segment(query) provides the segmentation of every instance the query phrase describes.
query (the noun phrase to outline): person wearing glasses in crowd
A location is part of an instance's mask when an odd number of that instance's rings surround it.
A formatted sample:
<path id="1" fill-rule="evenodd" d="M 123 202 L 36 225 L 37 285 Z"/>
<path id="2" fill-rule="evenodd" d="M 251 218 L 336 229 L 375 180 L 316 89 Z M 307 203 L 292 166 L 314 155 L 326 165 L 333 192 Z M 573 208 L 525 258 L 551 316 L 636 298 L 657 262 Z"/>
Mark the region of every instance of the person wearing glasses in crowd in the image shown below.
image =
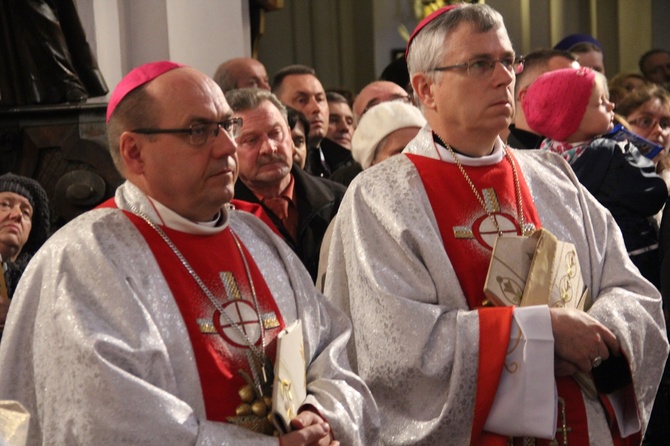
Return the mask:
<path id="1" fill-rule="evenodd" d="M 339 211 L 329 254 L 324 294 L 351 316 L 354 329 L 349 345 L 350 361 L 373 393 L 382 417 L 382 444 L 507 444 L 513 436 L 513 444 L 609 444 L 621 437 L 639 440 L 644 431 L 668 349 L 658 291 L 641 277 L 628 258 L 618 227 L 607 210 L 582 188 L 569 166 L 555 154 L 539 151 L 517 151 L 506 148 L 498 134 L 508 126 L 514 113 L 514 77 L 522 68 L 522 59 L 516 56 L 500 14 L 486 4 L 461 3 L 440 8 L 422 21 L 410 37 L 406 54 L 413 88 L 428 123 L 400 154 L 362 172 L 349 187 Z M 582 276 L 594 303 L 586 310 L 556 306 L 546 293 L 530 296 L 532 300 L 553 303 L 527 306 L 496 306 L 483 291 L 494 245 L 511 235 L 523 242 L 540 227 L 574 245 Z M 571 262 L 564 270 L 569 278 L 578 273 Z M 557 288 L 558 295 L 570 300 L 569 289 Z M 502 282 L 514 288 L 513 277 Z"/>
<path id="2" fill-rule="evenodd" d="M 655 84 L 645 84 L 627 93 L 616 107 L 617 113 L 624 118 L 633 132 L 654 143 L 662 146 L 663 150 L 652 159 L 656 164 L 656 172 L 664 178 L 670 188 L 670 159 L 668 155 L 670 148 L 670 93 L 664 88 Z"/>
<path id="3" fill-rule="evenodd" d="M 663 151 L 654 158 L 656 165 L 656 170 L 665 180 L 666 184 L 670 184 L 670 160 L 668 154 L 670 147 L 670 93 L 658 84 L 643 86 L 627 94 L 622 100 L 617 109 L 626 119 L 632 131 L 645 138 L 664 147 Z M 670 362 L 666 362 L 666 366 L 651 417 L 649 428 L 645 437 L 645 444 L 654 445 L 664 445 L 670 437 L 670 425 L 668 421 L 670 417 Z M 666 327 L 670 327 L 670 207 L 667 200 L 660 221 L 659 240 L 660 288 L 664 303 L 664 313 L 666 321 Z"/>
<path id="4" fill-rule="evenodd" d="M 116 87 L 107 107 L 107 130 L 113 161 L 126 180 L 106 204 L 77 218 L 54 235 L 34 257 L 16 292 L 0 352 L 0 400 L 17 400 L 31 413 L 28 444 L 143 444 L 302 445 L 375 444 L 376 408 L 363 382 L 349 370 L 344 350 L 351 329 L 348 320 L 315 291 L 311 279 L 291 250 L 259 220 L 247 213 L 228 210 L 237 173 L 236 139 L 241 127 L 216 83 L 198 70 L 171 62 L 152 62 L 132 70 Z M 268 416 L 272 395 L 272 371 L 278 333 L 298 318 L 302 323 L 308 396 L 292 419 L 293 432 L 275 438 Z"/>

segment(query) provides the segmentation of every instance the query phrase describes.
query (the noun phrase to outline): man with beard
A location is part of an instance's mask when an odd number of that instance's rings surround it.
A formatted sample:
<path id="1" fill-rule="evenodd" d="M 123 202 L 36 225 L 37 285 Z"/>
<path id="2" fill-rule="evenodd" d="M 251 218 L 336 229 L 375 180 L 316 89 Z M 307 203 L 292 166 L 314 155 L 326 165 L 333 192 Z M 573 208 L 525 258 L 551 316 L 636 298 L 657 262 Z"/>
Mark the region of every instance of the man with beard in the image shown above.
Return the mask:
<path id="1" fill-rule="evenodd" d="M 235 186 L 235 196 L 237 200 L 260 204 L 286 242 L 298 255 L 315 281 L 317 273 L 320 247 L 325 232 L 331 220 L 336 214 L 345 191 L 342 185 L 309 174 L 293 164 L 292 153 L 292 141 L 285 107 L 274 94 L 258 89 L 241 89 L 228 92 L 226 98 L 236 117 L 242 118 L 243 124 L 238 140 L 239 178 Z"/>

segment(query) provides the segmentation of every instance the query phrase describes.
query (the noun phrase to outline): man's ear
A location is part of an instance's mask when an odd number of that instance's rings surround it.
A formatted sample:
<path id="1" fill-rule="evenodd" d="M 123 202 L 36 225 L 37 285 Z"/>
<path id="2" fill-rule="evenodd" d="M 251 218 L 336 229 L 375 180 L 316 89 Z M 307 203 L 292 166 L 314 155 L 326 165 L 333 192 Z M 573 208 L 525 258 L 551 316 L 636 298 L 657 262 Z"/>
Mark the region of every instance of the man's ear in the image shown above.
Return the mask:
<path id="1" fill-rule="evenodd" d="M 127 131 L 122 133 L 119 146 L 120 156 L 128 173 L 141 174 L 144 170 L 144 163 L 142 149 L 142 144 L 143 142 L 140 135 Z"/>
<path id="2" fill-rule="evenodd" d="M 524 87 L 520 89 L 519 88 L 516 99 L 519 104 L 521 104 L 527 92 L 528 88 L 529 87 Z"/>
<path id="3" fill-rule="evenodd" d="M 433 85 L 435 85 L 434 81 L 428 77 L 425 73 L 419 72 L 413 75 L 411 82 L 415 95 L 423 106 L 429 109 L 435 109 L 435 99 L 433 93 Z"/>

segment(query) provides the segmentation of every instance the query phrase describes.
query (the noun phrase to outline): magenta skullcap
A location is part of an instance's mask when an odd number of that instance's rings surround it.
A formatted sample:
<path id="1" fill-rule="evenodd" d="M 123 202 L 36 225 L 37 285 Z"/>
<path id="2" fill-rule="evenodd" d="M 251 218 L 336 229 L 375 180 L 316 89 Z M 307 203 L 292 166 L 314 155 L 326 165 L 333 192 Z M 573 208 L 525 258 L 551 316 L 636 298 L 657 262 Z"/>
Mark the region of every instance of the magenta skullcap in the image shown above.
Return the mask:
<path id="1" fill-rule="evenodd" d="M 115 109 L 118 105 L 130 92 L 161 75 L 173 69 L 186 66 L 185 65 L 168 61 L 158 61 L 144 64 L 130 71 L 119 83 L 114 90 L 110 98 L 107 109 L 106 122 L 108 122 Z"/>
<path id="2" fill-rule="evenodd" d="M 427 25 L 435 19 L 443 14 L 448 12 L 454 9 L 463 6 L 459 4 L 445 6 L 434 11 L 423 19 L 417 26 L 412 33 L 408 41 L 405 53 L 405 59 L 407 60 L 408 55 L 410 46 L 413 40 L 420 31 Z"/>
<path id="3" fill-rule="evenodd" d="M 564 141 L 578 129 L 587 108 L 595 82 L 596 73 L 590 68 L 583 67 L 577 69 L 569 68 L 552 71 L 543 74 L 530 85 L 522 101 L 523 110 L 528 124 L 533 131 L 557 141 Z"/>

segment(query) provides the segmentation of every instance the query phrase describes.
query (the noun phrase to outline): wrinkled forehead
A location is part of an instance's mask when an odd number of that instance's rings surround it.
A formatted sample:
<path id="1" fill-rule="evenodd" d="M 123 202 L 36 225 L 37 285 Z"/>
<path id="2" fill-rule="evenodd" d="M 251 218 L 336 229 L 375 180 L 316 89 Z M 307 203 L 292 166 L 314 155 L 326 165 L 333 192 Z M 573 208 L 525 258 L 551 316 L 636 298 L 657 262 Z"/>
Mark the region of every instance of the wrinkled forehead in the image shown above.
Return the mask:
<path id="1" fill-rule="evenodd" d="M 234 117 L 241 117 L 243 120 L 242 133 L 264 130 L 278 125 L 282 127 L 288 128 L 288 123 L 281 111 L 269 100 L 264 100 L 252 108 L 239 110 L 234 113 Z"/>
<path id="2" fill-rule="evenodd" d="M 153 81 L 147 87 L 149 92 L 158 102 L 161 113 L 170 113 L 177 112 L 181 114 L 197 113 L 207 111 L 214 111 L 217 115 L 224 114 L 230 114 L 230 108 L 221 89 L 210 77 L 192 68 L 181 68 L 167 73 Z"/>
<path id="3" fill-rule="evenodd" d="M 32 209 L 32 206 L 29 199 L 23 195 L 12 192 L 6 191 L 2 191 L 4 192 L 0 192 L 0 200 L 5 201 L 9 201 L 15 203 L 19 203 L 23 206 L 26 206 Z"/>
<path id="4" fill-rule="evenodd" d="M 499 57 L 505 54 L 514 54 L 514 49 L 506 29 L 502 24 L 489 30 L 483 31 L 478 28 L 475 24 L 468 22 L 462 22 L 453 29 L 444 39 L 445 54 L 466 57 Z"/>

